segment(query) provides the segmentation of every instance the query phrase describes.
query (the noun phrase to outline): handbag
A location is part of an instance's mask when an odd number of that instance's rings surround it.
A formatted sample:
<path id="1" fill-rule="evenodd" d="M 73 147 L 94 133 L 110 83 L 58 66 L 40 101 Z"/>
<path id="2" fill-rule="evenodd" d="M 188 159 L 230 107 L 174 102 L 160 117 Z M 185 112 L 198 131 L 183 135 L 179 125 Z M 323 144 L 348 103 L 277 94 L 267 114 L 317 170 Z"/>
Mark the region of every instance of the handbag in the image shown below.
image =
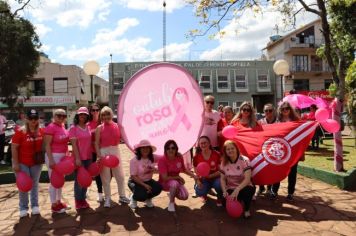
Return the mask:
<path id="1" fill-rule="evenodd" d="M 37 165 L 44 164 L 45 162 L 45 152 L 43 146 L 43 144 L 41 149 L 40 151 L 36 151 L 36 136 L 33 136 L 34 144 L 34 152 L 35 150 L 34 157 L 34 163 Z"/>

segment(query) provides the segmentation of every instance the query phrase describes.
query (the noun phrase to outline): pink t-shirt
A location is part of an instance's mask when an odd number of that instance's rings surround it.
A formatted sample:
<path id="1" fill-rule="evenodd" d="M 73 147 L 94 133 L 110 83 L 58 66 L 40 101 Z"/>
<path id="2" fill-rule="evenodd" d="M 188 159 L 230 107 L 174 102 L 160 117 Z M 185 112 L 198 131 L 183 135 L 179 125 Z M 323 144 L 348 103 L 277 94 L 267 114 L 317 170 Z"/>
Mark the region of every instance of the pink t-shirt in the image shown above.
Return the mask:
<path id="1" fill-rule="evenodd" d="M 233 163 L 229 162 L 229 163 L 225 165 L 221 164 L 220 167 L 220 171 L 226 178 L 226 185 L 227 189 L 234 189 L 240 185 L 243 181 L 245 177 L 244 176 L 244 172 L 247 170 L 251 169 L 250 162 L 248 158 L 242 155 L 238 158 L 237 159 L 235 163 Z"/>
<path id="2" fill-rule="evenodd" d="M 68 150 L 68 143 L 69 139 L 68 135 L 68 131 L 65 128 L 63 123 L 63 125 L 59 125 L 55 123 L 51 123 L 45 128 L 44 133 L 46 135 L 50 135 L 52 136 L 51 149 L 52 153 L 66 153 Z"/>
<path id="3" fill-rule="evenodd" d="M 88 121 L 88 126 L 90 130 L 92 138 L 91 141 L 92 139 L 92 153 L 96 153 L 95 147 L 94 142 L 95 144 L 95 132 L 98 125 L 98 122 L 96 121 L 90 121 L 89 123 Z"/>
<path id="4" fill-rule="evenodd" d="M 91 159 L 91 148 L 92 144 L 91 137 L 91 133 L 89 128 L 87 125 L 84 129 L 77 125 L 76 126 L 72 126 L 69 131 L 69 139 L 76 139 L 77 141 L 77 145 L 81 161 L 82 160 L 86 160 Z"/>
<path id="5" fill-rule="evenodd" d="M 111 122 L 110 124 L 104 123 L 101 125 L 100 140 L 100 147 L 103 148 L 101 147 L 117 146 L 120 142 L 120 130 L 118 126 L 115 122 Z"/>
<path id="6" fill-rule="evenodd" d="M 143 182 L 148 181 L 152 179 L 154 169 L 154 163 L 153 163 L 147 158 L 141 158 L 141 160 L 139 160 L 135 157 L 133 157 L 130 161 L 130 175 L 135 175 L 139 177 Z"/>
<path id="7" fill-rule="evenodd" d="M 159 182 L 164 182 L 162 179 L 161 175 L 163 174 L 167 174 L 167 176 L 178 176 L 180 172 L 184 172 L 185 170 L 184 161 L 182 156 L 177 156 L 175 159 L 171 160 L 169 159 L 165 156 L 164 156 L 158 160 L 158 164 L 159 178 Z"/>
<path id="8" fill-rule="evenodd" d="M 214 110 L 211 112 L 205 112 L 204 119 L 204 123 L 201 135 L 199 136 L 208 136 L 210 140 L 212 147 L 217 147 L 218 145 L 217 127 L 219 122 L 221 118 L 220 113 Z"/>

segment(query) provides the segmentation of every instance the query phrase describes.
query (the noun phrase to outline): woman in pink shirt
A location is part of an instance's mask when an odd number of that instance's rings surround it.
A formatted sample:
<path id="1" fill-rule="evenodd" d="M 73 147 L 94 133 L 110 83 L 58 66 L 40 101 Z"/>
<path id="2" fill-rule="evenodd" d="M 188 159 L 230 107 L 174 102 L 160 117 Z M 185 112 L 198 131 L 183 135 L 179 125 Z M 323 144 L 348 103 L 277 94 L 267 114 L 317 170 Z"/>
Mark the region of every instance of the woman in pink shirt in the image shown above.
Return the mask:
<path id="1" fill-rule="evenodd" d="M 71 142 L 75 158 L 75 162 L 77 167 L 83 166 L 87 169 L 92 162 L 91 157 L 91 133 L 89 128 L 87 124 L 89 115 L 88 109 L 85 107 L 80 107 L 77 112 L 74 118 L 74 126 L 71 127 L 69 131 L 69 138 Z M 77 169 L 75 172 L 74 190 L 75 200 L 75 206 L 77 210 L 82 209 L 89 208 L 89 204 L 86 200 L 86 196 L 87 188 L 82 188 L 79 184 L 77 178 Z"/>
<path id="2" fill-rule="evenodd" d="M 94 103 L 89 106 L 89 120 L 88 125 L 91 132 L 92 138 L 92 161 L 95 162 L 97 161 L 97 157 L 95 149 L 95 131 L 97 127 L 101 122 L 99 118 L 100 107 L 98 104 Z M 98 202 L 102 202 L 103 200 L 103 190 L 102 183 L 100 175 L 99 175 L 95 177 L 95 179 L 97 187 L 98 195 L 97 200 Z"/>
<path id="3" fill-rule="evenodd" d="M 48 174 L 50 178 L 52 171 L 55 166 L 66 154 L 68 150 L 68 140 L 69 142 L 68 132 L 65 128 L 64 124 L 67 116 L 65 110 L 61 109 L 54 110 L 54 115 L 53 122 L 46 127 L 44 133 L 45 134 L 44 139 L 46 154 L 45 158 L 46 164 L 48 168 Z M 50 184 L 49 189 L 49 193 L 52 206 L 52 213 L 62 213 L 69 208 L 66 204 L 61 202 L 62 194 L 62 188 L 57 189 Z"/>
<path id="4" fill-rule="evenodd" d="M 152 179 L 153 174 L 156 169 L 154 165 L 154 157 L 152 153 L 156 151 L 156 147 L 151 145 L 151 143 L 147 140 L 143 140 L 139 142 L 139 144 L 135 145 L 135 157 L 132 158 L 130 162 L 130 178 L 128 182 L 128 185 L 133 194 L 131 197 L 130 207 L 134 209 L 137 207 L 137 201 L 144 201 L 146 206 L 151 208 L 154 207 L 152 202 L 152 198 L 159 195 L 162 190 L 161 185 L 156 181 Z"/>
<path id="5" fill-rule="evenodd" d="M 223 193 L 224 197 L 230 197 L 236 200 L 242 201 L 244 204 L 244 217 L 246 218 L 250 217 L 250 204 L 252 200 L 256 188 L 252 185 L 251 180 L 251 168 L 249 160 L 247 157 L 241 155 L 237 146 L 233 141 L 229 140 L 225 142 L 223 150 L 223 158 L 220 169 L 221 173 L 220 178 L 221 182 L 221 186 Z"/>
<path id="6" fill-rule="evenodd" d="M 189 195 L 187 190 L 184 185 L 186 181 L 179 175 L 182 171 L 197 181 L 197 177 L 191 171 L 185 168 L 183 159 L 182 155 L 178 152 L 178 148 L 177 143 L 173 140 L 168 140 L 164 146 L 164 156 L 158 160 L 159 179 L 164 191 L 169 191 L 169 200 L 168 211 L 173 212 L 175 211 L 175 198 L 178 198 L 180 200 L 187 200 Z"/>
<path id="7" fill-rule="evenodd" d="M 121 160 L 119 152 L 120 136 L 120 130 L 117 124 L 112 120 L 113 116 L 112 109 L 106 106 L 102 108 L 100 114 L 100 118 L 102 122 L 96 129 L 95 138 L 95 145 L 98 161 L 102 158 L 108 155 L 112 155 L 116 156 L 119 160 L 119 165 L 114 168 L 110 168 L 105 166 L 102 166 L 100 175 L 103 185 L 105 197 L 104 207 L 110 208 L 111 204 L 111 191 L 110 187 L 111 177 L 111 172 L 117 183 L 119 195 L 119 203 L 128 203 L 131 201 L 126 197 L 125 190 L 125 183 L 122 160 Z"/>

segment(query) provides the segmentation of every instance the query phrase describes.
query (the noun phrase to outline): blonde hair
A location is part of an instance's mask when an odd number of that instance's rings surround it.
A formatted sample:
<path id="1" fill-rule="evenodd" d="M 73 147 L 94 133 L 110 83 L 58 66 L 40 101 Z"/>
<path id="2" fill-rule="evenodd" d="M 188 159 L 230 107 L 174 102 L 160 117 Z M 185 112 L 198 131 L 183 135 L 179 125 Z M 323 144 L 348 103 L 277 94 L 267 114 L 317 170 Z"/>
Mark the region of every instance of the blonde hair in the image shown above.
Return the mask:
<path id="1" fill-rule="evenodd" d="M 230 140 L 229 140 L 225 141 L 225 142 L 223 146 L 222 161 L 223 166 L 225 166 L 230 161 L 230 157 L 227 155 L 226 150 L 227 146 L 231 144 L 236 148 L 237 152 L 237 157 L 241 156 L 240 155 L 240 151 L 237 145 L 234 141 Z"/>
<path id="2" fill-rule="evenodd" d="M 54 110 L 53 114 L 55 115 L 60 114 L 64 114 L 65 116 L 66 112 L 64 109 L 57 109 L 55 110 Z"/>
<path id="3" fill-rule="evenodd" d="M 105 106 L 101 109 L 100 114 L 100 120 L 103 114 L 105 114 L 109 113 L 112 119 L 113 117 L 113 112 L 111 108 L 107 106 Z"/>
<path id="4" fill-rule="evenodd" d="M 257 121 L 256 117 L 255 110 L 252 105 L 251 102 L 245 101 L 240 105 L 238 112 L 232 120 L 232 122 L 236 121 L 240 121 L 240 120 L 242 116 L 242 110 L 244 106 L 249 106 L 249 107 L 251 110 L 249 117 L 249 119 L 248 123 L 249 127 L 253 128 L 257 125 Z"/>
<path id="5" fill-rule="evenodd" d="M 30 131 L 29 124 L 29 119 L 26 118 L 25 124 L 19 129 L 25 133 L 29 132 Z M 37 125 L 35 127 L 35 133 L 38 134 L 39 128 L 39 120 L 37 120 Z"/>
<path id="6" fill-rule="evenodd" d="M 277 118 L 279 121 L 280 123 L 283 120 L 282 107 L 286 107 L 290 108 L 289 119 L 293 121 L 297 121 L 300 120 L 300 117 L 293 107 L 291 105 L 289 102 L 285 101 L 286 102 L 283 102 L 279 105 L 278 110 L 278 114 Z"/>

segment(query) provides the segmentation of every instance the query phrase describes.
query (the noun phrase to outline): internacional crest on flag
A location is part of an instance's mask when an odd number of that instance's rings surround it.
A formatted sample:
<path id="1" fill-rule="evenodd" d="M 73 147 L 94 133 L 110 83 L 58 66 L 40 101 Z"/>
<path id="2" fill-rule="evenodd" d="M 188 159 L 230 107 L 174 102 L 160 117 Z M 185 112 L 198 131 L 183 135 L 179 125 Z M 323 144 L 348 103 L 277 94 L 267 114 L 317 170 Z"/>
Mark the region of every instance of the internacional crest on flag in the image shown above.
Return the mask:
<path id="1" fill-rule="evenodd" d="M 310 121 L 306 122 L 302 121 L 296 121 L 294 122 L 276 123 L 262 126 L 258 126 L 255 128 L 243 128 L 239 129 L 235 138 L 233 139 L 237 144 L 242 155 L 246 156 L 250 159 L 252 168 L 252 180 L 255 185 L 272 184 L 279 182 L 288 176 L 291 167 L 297 163 L 304 153 L 308 146 L 318 124 L 316 121 Z"/>

